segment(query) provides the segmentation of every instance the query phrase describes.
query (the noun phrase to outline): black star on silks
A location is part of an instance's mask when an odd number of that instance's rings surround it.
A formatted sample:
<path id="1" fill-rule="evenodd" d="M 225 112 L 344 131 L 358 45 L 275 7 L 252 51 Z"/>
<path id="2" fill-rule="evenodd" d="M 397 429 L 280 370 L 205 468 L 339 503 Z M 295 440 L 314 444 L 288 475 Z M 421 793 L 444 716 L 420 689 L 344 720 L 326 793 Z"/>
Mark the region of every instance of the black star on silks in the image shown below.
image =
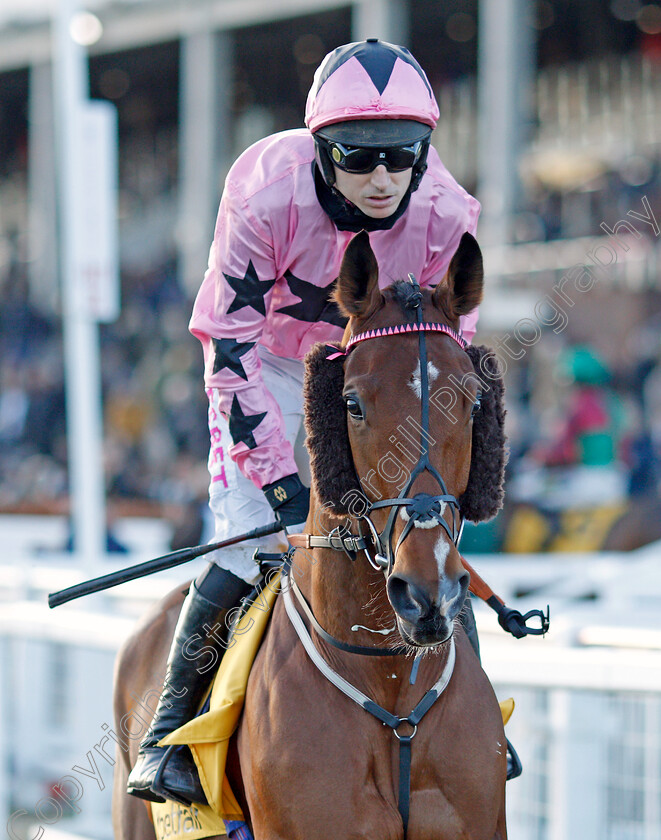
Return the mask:
<path id="1" fill-rule="evenodd" d="M 237 395 L 235 393 L 233 400 L 229 417 L 229 429 L 232 439 L 235 444 L 242 442 L 247 445 L 249 449 L 254 449 L 257 445 L 253 433 L 254 429 L 259 425 L 266 415 L 266 411 L 255 415 L 245 415 L 239 403 Z"/>
<path id="2" fill-rule="evenodd" d="M 346 326 L 347 320 L 340 312 L 335 302 L 330 300 L 329 297 L 337 281 L 333 281 L 329 286 L 319 287 L 314 284 L 296 277 L 288 269 L 284 277 L 292 294 L 300 298 L 300 302 L 280 308 L 277 312 L 284 313 L 295 319 L 311 323 L 321 321 L 343 328 Z"/>
<path id="3" fill-rule="evenodd" d="M 350 45 L 336 51 L 335 59 L 324 68 L 317 86 L 318 91 L 331 74 L 350 59 L 355 56 L 366 71 L 378 92 L 382 94 L 390 79 L 395 62 L 397 58 L 414 67 L 423 80 L 431 95 L 427 80 L 422 75 L 420 69 L 407 49 L 392 45 L 389 51 L 382 50 L 373 39 L 368 41 Z"/>
<path id="4" fill-rule="evenodd" d="M 241 356 L 245 355 L 251 348 L 255 346 L 255 342 L 251 342 L 241 343 L 233 339 L 220 339 L 212 338 L 215 351 L 213 374 L 217 373 L 222 369 L 227 368 L 242 378 L 247 381 L 247 375 L 241 361 Z"/>
<path id="5" fill-rule="evenodd" d="M 275 283 L 275 279 L 260 281 L 251 260 L 248 264 L 245 276 L 241 278 L 236 278 L 224 273 L 224 276 L 236 295 L 227 311 L 227 315 L 246 307 L 251 307 L 262 315 L 266 315 L 264 297 Z"/>

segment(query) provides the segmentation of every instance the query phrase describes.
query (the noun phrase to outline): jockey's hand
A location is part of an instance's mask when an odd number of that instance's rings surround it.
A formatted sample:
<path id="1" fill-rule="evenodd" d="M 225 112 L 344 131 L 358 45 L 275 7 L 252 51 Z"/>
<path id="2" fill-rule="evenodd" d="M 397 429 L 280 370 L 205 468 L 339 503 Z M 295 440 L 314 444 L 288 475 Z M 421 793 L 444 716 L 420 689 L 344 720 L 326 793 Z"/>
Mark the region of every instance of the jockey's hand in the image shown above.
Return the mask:
<path id="1" fill-rule="evenodd" d="M 278 520 L 286 530 L 295 533 L 302 531 L 308 514 L 310 501 L 310 490 L 301 481 L 298 474 L 292 474 L 272 483 L 264 485 L 262 489 Z"/>

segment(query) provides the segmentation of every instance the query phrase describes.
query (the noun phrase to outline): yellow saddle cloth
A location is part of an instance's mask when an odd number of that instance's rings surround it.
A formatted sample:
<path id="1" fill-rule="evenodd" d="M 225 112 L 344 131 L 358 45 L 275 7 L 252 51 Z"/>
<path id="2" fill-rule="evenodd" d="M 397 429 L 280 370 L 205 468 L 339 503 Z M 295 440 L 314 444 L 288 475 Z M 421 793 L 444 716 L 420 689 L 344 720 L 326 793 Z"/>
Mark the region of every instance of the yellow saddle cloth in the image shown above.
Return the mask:
<path id="1" fill-rule="evenodd" d="M 223 820 L 244 820 L 243 814 L 224 772 L 230 738 L 236 729 L 243 706 L 249 674 L 264 634 L 276 595 L 276 583 L 271 583 L 243 616 L 236 629 L 233 640 L 224 655 L 212 687 L 209 711 L 195 718 L 162 740 L 160 745 L 188 744 L 192 752 L 209 805 L 186 808 L 170 801 L 163 803 L 152 803 L 152 814 L 157 840 L 198 840 L 212 836 L 226 834 Z"/>
<path id="2" fill-rule="evenodd" d="M 185 807 L 168 799 L 165 803 L 151 803 L 152 819 L 154 830 L 157 840 L 200 840 L 226 834 L 223 820 L 208 807 L 195 804 L 190 807 Z"/>
<path id="3" fill-rule="evenodd" d="M 277 581 L 272 581 L 241 619 L 235 631 L 234 638 L 223 657 L 211 691 L 209 711 L 195 718 L 160 741 L 159 745 L 187 744 L 191 749 L 209 806 L 194 805 L 189 809 L 170 801 L 162 804 L 152 803 L 152 814 L 157 840 L 196 840 L 226 833 L 223 820 L 243 820 L 244 816 L 225 775 L 225 767 L 230 738 L 235 732 L 243 706 L 249 674 L 264 634 L 277 593 Z M 514 709 L 514 702 L 511 698 L 500 703 L 504 724 L 508 721 Z"/>

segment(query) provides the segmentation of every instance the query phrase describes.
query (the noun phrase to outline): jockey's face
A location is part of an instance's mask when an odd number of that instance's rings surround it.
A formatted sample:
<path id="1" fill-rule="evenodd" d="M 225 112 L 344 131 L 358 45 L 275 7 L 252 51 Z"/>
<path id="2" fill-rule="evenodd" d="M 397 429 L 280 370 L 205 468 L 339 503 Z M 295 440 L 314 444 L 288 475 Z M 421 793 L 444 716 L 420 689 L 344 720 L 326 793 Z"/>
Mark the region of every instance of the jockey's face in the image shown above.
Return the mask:
<path id="1" fill-rule="evenodd" d="M 397 172 L 391 172 L 386 169 L 385 165 L 381 164 L 368 173 L 349 173 L 334 166 L 335 176 L 335 187 L 348 200 L 366 215 L 377 219 L 386 218 L 396 211 L 411 182 L 412 174 L 412 168 Z"/>

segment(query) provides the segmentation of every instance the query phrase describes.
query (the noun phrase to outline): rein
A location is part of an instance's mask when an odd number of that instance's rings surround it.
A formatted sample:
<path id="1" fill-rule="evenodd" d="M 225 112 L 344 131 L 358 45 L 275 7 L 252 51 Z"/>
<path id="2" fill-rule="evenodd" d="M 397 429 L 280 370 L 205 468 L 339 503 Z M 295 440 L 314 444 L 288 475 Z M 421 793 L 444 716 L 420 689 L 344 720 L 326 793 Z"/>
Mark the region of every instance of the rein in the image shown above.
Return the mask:
<path id="1" fill-rule="evenodd" d="M 315 631 L 325 642 L 342 651 L 355 654 L 370 656 L 388 656 L 403 655 L 407 653 L 408 649 L 404 646 L 399 646 L 391 648 L 384 648 L 355 645 L 337 639 L 324 629 L 315 616 L 310 605 L 293 578 L 289 578 L 289 584 L 300 605 Z"/>

